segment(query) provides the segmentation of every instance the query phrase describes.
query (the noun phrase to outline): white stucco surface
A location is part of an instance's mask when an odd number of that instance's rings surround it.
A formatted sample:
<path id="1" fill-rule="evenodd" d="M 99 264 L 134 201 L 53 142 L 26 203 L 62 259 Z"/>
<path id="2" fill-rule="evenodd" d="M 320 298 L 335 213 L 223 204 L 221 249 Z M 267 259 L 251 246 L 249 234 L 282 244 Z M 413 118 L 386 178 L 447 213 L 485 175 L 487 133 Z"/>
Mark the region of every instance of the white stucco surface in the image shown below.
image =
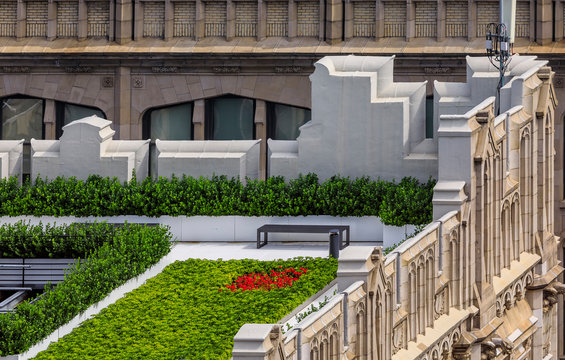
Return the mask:
<path id="1" fill-rule="evenodd" d="M 15 176 L 21 182 L 23 162 L 23 147 L 24 139 L 20 140 L 4 140 L 0 141 L 0 179 Z"/>
<path id="2" fill-rule="evenodd" d="M 61 176 L 70 177 L 74 176 L 78 179 L 87 179 L 89 175 L 95 174 L 105 177 L 116 177 L 121 181 L 131 180 L 134 169 L 138 180 L 143 180 L 148 174 L 148 162 L 149 140 L 129 141 L 112 140 L 115 132 L 111 127 L 112 122 L 93 116 L 82 119 L 74 121 L 62 128 L 64 132 L 60 140 L 31 140 L 32 151 L 31 168 L 32 180 L 38 176 L 51 179 Z"/>
<path id="3" fill-rule="evenodd" d="M 157 153 L 157 175 L 170 178 L 174 174 L 180 177 L 184 174 L 197 178 L 201 176 L 210 178 L 214 175 L 226 175 L 230 177 L 238 177 L 243 180 L 247 177 L 254 180 L 259 177 L 260 140 L 236 140 L 216 141 L 212 140 L 200 141 L 164 141 L 157 139 L 156 143 Z"/>

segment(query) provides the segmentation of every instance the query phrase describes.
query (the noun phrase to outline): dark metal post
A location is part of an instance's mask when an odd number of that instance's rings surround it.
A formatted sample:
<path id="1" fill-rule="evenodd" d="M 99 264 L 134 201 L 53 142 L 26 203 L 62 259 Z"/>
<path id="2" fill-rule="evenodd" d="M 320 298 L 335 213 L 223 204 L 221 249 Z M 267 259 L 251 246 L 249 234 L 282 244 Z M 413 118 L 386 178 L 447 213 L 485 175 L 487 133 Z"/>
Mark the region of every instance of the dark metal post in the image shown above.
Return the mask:
<path id="1" fill-rule="evenodd" d="M 339 235 L 339 231 L 336 229 L 332 229 L 329 233 L 329 243 L 330 241 L 329 250 L 329 255 L 337 259 L 339 258 L 339 253 L 341 240 Z"/>

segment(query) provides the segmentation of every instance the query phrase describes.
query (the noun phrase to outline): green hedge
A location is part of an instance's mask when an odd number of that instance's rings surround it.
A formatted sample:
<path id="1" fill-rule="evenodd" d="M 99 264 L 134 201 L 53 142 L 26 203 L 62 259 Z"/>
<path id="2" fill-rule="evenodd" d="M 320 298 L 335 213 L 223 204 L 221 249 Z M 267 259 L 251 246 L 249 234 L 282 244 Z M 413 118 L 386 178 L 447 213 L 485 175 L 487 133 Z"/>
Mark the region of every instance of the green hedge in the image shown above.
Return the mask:
<path id="1" fill-rule="evenodd" d="M 90 252 L 99 247 L 105 242 L 112 241 L 117 228 L 113 225 L 105 223 L 75 224 L 56 226 L 49 224 L 32 225 L 24 221 L 20 221 L 14 224 L 5 224 L 0 227 L 0 258 L 83 258 Z"/>
<path id="2" fill-rule="evenodd" d="M 85 181 L 61 178 L 49 182 L 38 178 L 33 186 L 28 182 L 21 186 L 14 178 L 0 181 L 0 215 L 100 216 L 137 215 L 159 216 L 164 215 L 176 216 L 180 215 L 193 216 L 197 215 L 218 216 L 222 215 L 271 216 L 328 215 L 337 216 L 379 216 L 384 223 L 389 225 L 422 224 L 430 222 L 432 215 L 432 191 L 436 181 L 430 180 L 423 184 L 413 178 L 404 178 L 398 183 L 380 180 L 374 181 L 366 177 L 354 179 L 336 176 L 321 183 L 315 174 L 309 174 L 287 182 L 281 177 L 272 177 L 265 181 L 249 181 L 244 185 L 239 180 L 220 177 L 194 179 L 190 177 L 154 180 L 149 177 L 139 184 L 136 180 L 121 184 L 118 180 L 91 176 Z"/>
<path id="3" fill-rule="evenodd" d="M 337 259 L 299 258 L 292 260 L 263 262 L 252 260 L 211 261 L 194 259 L 172 264 L 160 274 L 124 297 L 38 355 L 36 359 L 94 360 L 102 359 L 113 360 L 160 360 L 164 359 L 219 360 L 230 359 L 233 347 L 233 337 L 244 323 L 275 323 L 326 285 L 335 277 L 337 269 Z M 249 273 L 266 272 L 279 266 L 298 268 L 302 266 L 309 270 L 290 287 L 267 291 L 218 291 L 223 285 L 231 283 L 239 276 Z"/>
<path id="4" fill-rule="evenodd" d="M 141 225 L 127 224 L 123 227 L 117 228 L 110 241 L 105 242 L 99 247 L 91 251 L 87 257 L 76 264 L 62 282 L 54 288 L 46 287 L 44 294 L 33 304 L 28 301 L 18 305 L 15 312 L 0 315 L 0 356 L 21 353 L 70 320 L 75 316 L 103 298 L 115 288 L 124 283 L 129 279 L 142 273 L 169 252 L 171 244 L 171 236 L 167 228 L 159 227 L 145 227 Z"/>

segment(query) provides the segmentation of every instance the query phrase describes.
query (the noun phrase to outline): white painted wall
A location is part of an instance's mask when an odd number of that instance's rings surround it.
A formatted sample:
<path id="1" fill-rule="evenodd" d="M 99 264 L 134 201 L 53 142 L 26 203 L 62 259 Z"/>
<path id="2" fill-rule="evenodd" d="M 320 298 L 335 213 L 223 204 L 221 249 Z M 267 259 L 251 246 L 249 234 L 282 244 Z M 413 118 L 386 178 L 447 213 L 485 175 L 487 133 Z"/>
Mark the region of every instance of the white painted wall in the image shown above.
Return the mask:
<path id="1" fill-rule="evenodd" d="M 261 139 L 257 140 L 236 140 L 216 141 L 212 140 L 200 141 L 168 141 L 156 140 L 157 156 L 157 175 L 169 178 L 174 174 L 180 177 L 184 174 L 196 178 L 201 176 L 210 178 L 214 175 L 226 175 L 230 177 L 238 177 L 243 180 L 247 177 L 251 179 L 259 178 L 260 145 Z"/>
<path id="2" fill-rule="evenodd" d="M 133 141 L 120 141 L 111 139 L 116 132 L 110 128 L 111 122 L 94 116 L 71 122 L 62 128 L 64 132 L 60 140 L 31 140 L 32 151 L 31 168 L 31 176 L 33 180 L 38 176 L 54 179 L 58 176 L 73 177 L 85 180 L 92 174 L 97 174 L 103 177 L 116 177 L 121 181 L 131 180 L 134 169 L 137 177 L 141 182 L 148 174 L 148 162 L 149 140 Z"/>
<path id="3" fill-rule="evenodd" d="M 170 216 L 164 216 L 156 218 L 144 216 L 88 217 L 51 217 L 47 216 L 39 217 L 30 216 L 0 217 L 0 223 L 12 224 L 22 220 L 28 221 L 32 224 L 46 223 L 67 224 L 75 222 L 81 222 L 106 221 L 114 223 L 122 223 L 126 221 L 130 223 L 156 223 L 169 226 L 175 240 L 181 242 L 256 242 L 257 227 L 267 224 L 300 224 L 323 225 L 350 225 L 350 238 L 352 243 L 368 243 L 380 246 L 388 247 L 400 241 L 413 232 L 415 227 L 411 225 L 399 227 L 385 225 L 375 216 L 359 217 L 335 217 L 322 215 L 319 216 L 281 217 L 209 216 L 195 216 L 191 217 L 183 216 L 174 217 Z M 274 233 L 269 235 L 269 242 L 328 242 L 330 234 L 296 234 Z"/>
<path id="4" fill-rule="evenodd" d="M 0 179 L 7 178 L 14 176 L 21 182 L 22 178 L 23 158 L 23 147 L 24 139 L 20 140 L 4 140 L 0 141 Z"/>

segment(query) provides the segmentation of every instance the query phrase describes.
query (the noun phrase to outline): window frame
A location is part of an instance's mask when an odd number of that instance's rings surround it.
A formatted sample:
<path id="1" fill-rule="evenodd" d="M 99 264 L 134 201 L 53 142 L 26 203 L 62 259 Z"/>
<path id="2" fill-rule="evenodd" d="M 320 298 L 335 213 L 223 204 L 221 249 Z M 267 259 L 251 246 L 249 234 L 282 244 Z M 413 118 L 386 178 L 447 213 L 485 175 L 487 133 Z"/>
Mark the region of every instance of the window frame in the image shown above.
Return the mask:
<path id="1" fill-rule="evenodd" d="M 256 139 L 255 112 L 256 114 L 256 100 L 257 99 L 229 94 L 211 98 L 205 100 L 205 107 L 204 140 L 217 140 L 213 138 L 214 130 L 214 104 L 216 100 L 221 99 L 236 99 L 251 100 L 253 103 L 252 133 L 252 140 Z"/>

